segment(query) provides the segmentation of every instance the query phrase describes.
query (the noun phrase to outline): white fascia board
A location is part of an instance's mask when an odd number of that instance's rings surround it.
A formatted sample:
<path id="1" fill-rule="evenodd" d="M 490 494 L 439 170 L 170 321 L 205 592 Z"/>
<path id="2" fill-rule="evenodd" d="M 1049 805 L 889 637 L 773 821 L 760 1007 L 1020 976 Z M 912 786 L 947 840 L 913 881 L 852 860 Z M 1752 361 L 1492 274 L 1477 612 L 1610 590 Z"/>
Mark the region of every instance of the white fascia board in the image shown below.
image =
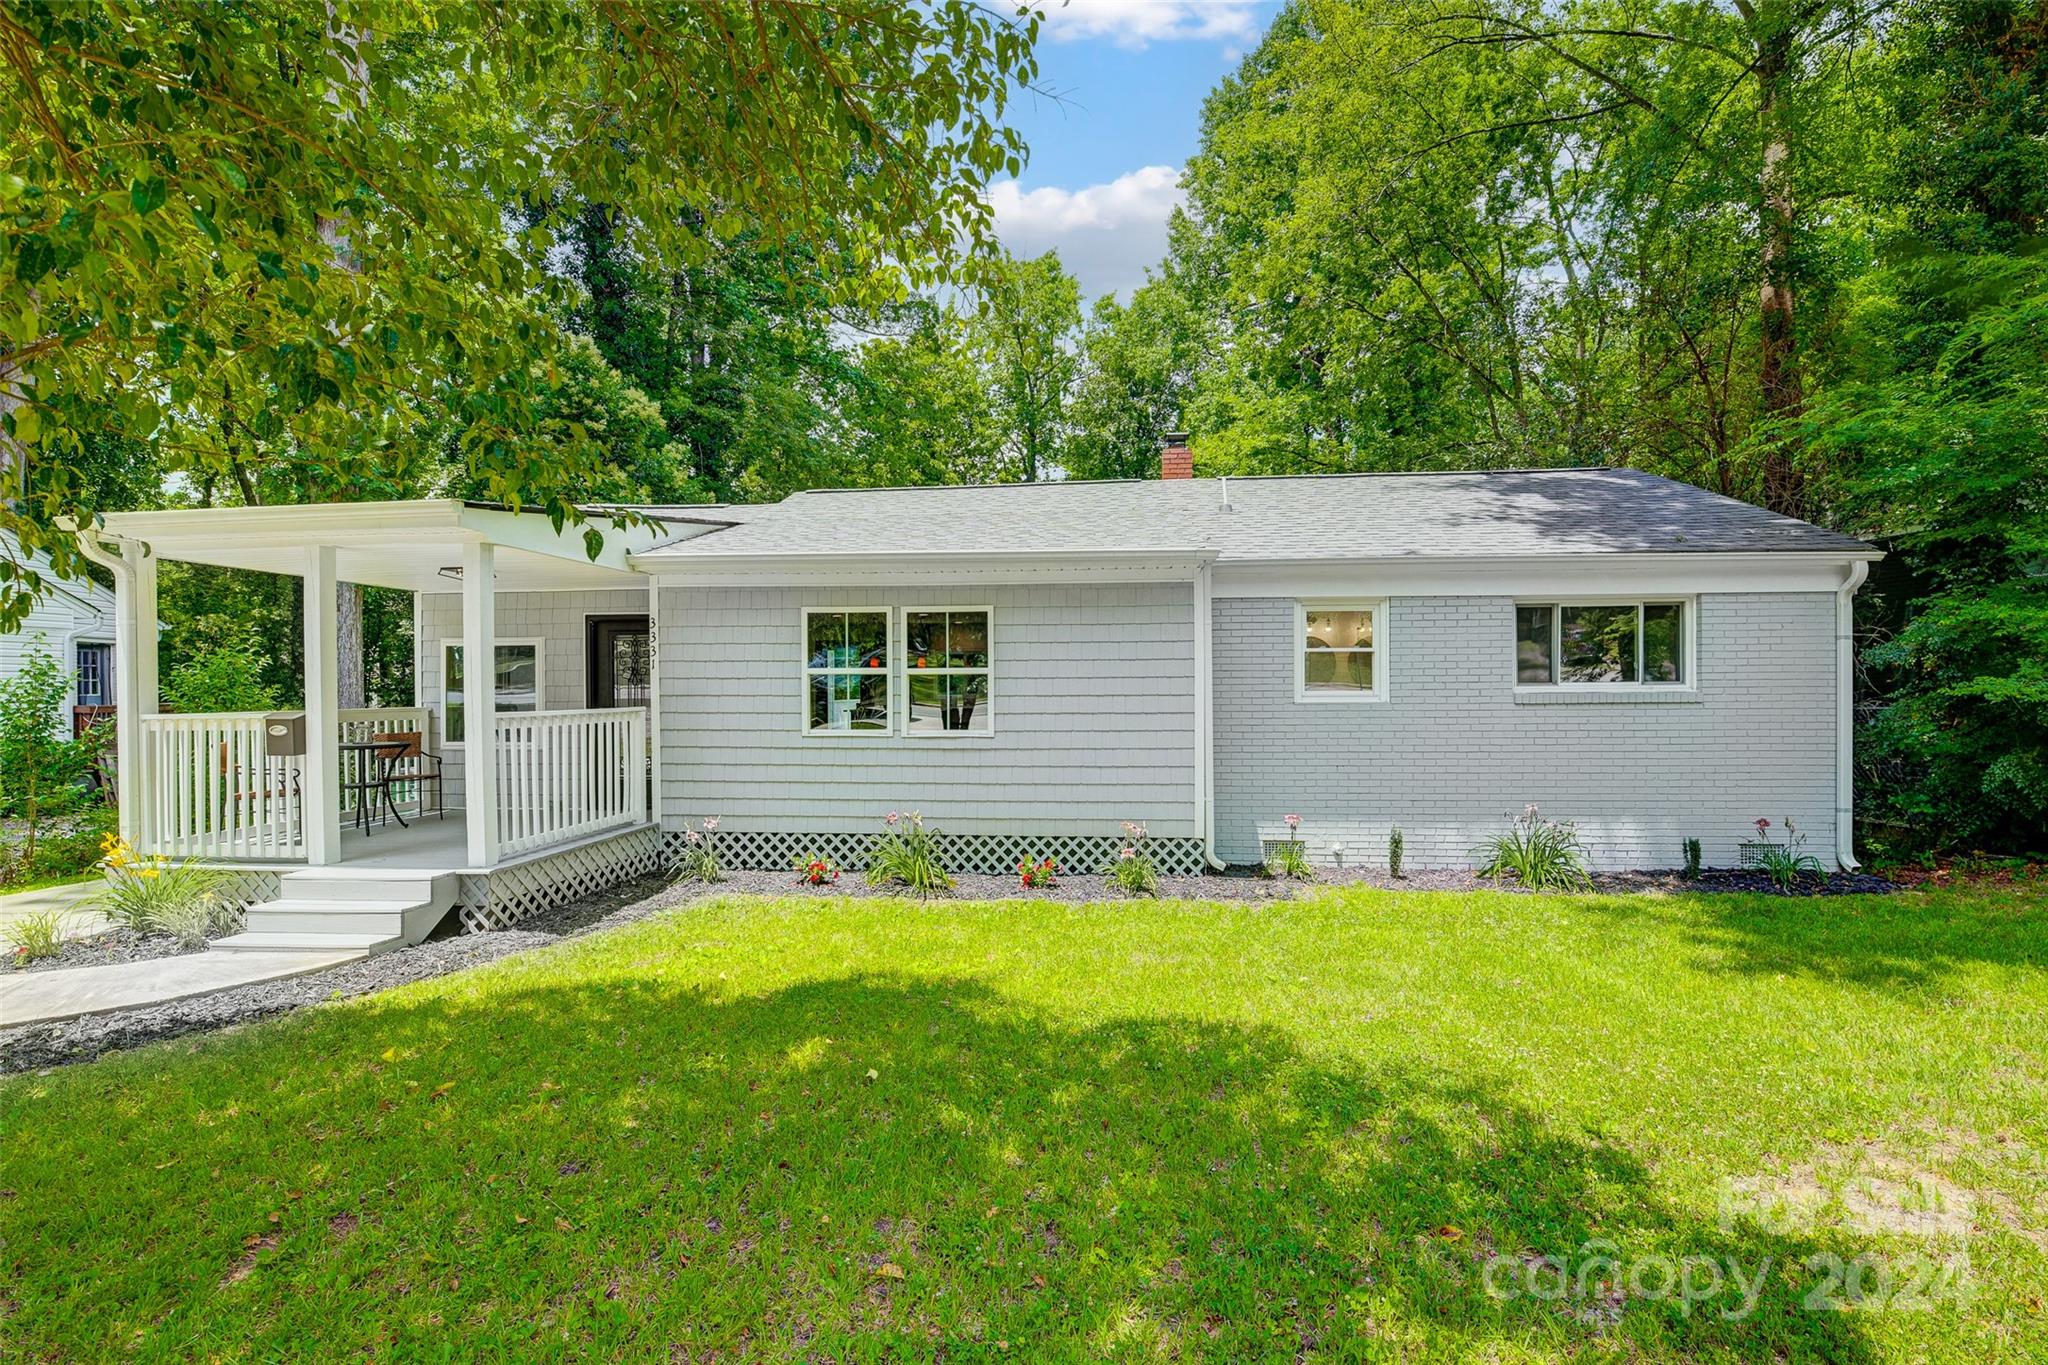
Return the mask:
<path id="1" fill-rule="evenodd" d="M 629 564 L 663 583 L 732 586 L 846 586 L 941 582 L 949 584 L 1028 582 L 1190 582 L 1215 556 L 1213 549 L 1139 552 L 1053 551 L 981 554 L 956 552 L 882 552 L 854 555 L 836 553 L 743 555 L 630 555 Z"/>
<path id="2" fill-rule="evenodd" d="M 1512 558 L 1323 560 L 1299 562 L 1225 562 L 1215 565 L 1213 592 L 1216 597 L 1311 597 L 1350 594 L 1377 596 L 1580 596 L 1620 593 L 1633 596 L 1653 594 L 1833 592 L 1854 565 L 1882 558 L 1878 551 L 1785 552 L 1702 552 L 1585 554 Z"/>

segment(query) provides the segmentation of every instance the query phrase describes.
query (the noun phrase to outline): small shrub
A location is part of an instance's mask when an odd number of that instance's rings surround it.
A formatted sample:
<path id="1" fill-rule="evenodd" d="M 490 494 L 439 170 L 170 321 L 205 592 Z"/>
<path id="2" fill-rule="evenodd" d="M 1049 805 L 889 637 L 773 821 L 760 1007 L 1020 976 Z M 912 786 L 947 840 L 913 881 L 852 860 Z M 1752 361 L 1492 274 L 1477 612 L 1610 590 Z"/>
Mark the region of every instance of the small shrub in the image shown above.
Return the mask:
<path id="1" fill-rule="evenodd" d="M 1058 868 L 1052 857 L 1045 857 L 1035 862 L 1028 859 L 1019 862 L 1017 869 L 1020 887 L 1024 889 L 1049 888 L 1057 885 Z"/>
<path id="2" fill-rule="evenodd" d="M 1805 851 L 1807 836 L 1796 828 L 1788 816 L 1782 821 L 1787 837 L 1783 844 L 1771 840 L 1770 821 L 1760 817 L 1755 823 L 1759 838 L 1765 846 L 1758 852 L 1761 868 L 1781 892 L 1791 892 L 1803 877 L 1809 875 L 1825 879 L 1826 869 L 1819 859 Z"/>
<path id="3" fill-rule="evenodd" d="M 42 910 L 29 912 L 5 927 L 5 940 L 12 947 L 15 965 L 57 956 L 63 946 L 65 914 L 63 907 L 51 907 Z"/>
<path id="4" fill-rule="evenodd" d="M 1297 836 L 1302 818 L 1297 814 L 1289 814 L 1283 818 L 1289 830 L 1289 838 L 1276 845 L 1268 856 L 1263 871 L 1270 878 L 1310 881 L 1316 876 L 1305 845 Z"/>
<path id="5" fill-rule="evenodd" d="M 1401 829 L 1395 825 L 1390 832 L 1388 850 L 1388 863 L 1390 876 L 1395 879 L 1401 879 L 1404 849 L 1404 837 Z"/>
<path id="6" fill-rule="evenodd" d="M 1100 870 L 1111 887 L 1128 895 L 1156 897 L 1159 889 L 1158 873 L 1148 847 L 1149 832 L 1141 823 L 1126 821 L 1123 825 L 1125 841 L 1114 858 Z"/>
<path id="7" fill-rule="evenodd" d="M 1682 844 L 1683 860 L 1681 875 L 1683 879 L 1688 881 L 1697 880 L 1701 873 L 1702 851 L 1700 839 L 1689 837 L 1684 839 Z"/>
<path id="8" fill-rule="evenodd" d="M 670 882 L 695 881 L 710 884 L 724 880 L 724 872 L 718 855 L 715 836 L 719 825 L 719 817 L 704 817 L 699 828 L 686 830 L 684 846 L 677 856 Z"/>
<path id="9" fill-rule="evenodd" d="M 1510 817 L 1510 828 L 1481 845 L 1474 853 L 1485 860 L 1478 875 L 1497 881 L 1511 875 L 1526 888 L 1538 891 L 1584 889 L 1591 887 L 1584 865 L 1584 852 L 1573 823 L 1553 821 L 1542 817 L 1537 806 L 1531 802 L 1520 817 Z"/>
<path id="10" fill-rule="evenodd" d="M 217 899 L 229 875 L 225 870 L 200 866 L 190 861 L 175 865 L 163 856 L 139 857 L 119 835 L 108 835 L 101 866 L 107 883 L 88 903 L 115 922 L 137 933 L 168 932 L 168 924 L 189 922 L 186 912 L 190 906 Z"/>
<path id="11" fill-rule="evenodd" d="M 835 884 L 842 874 L 842 870 L 836 862 L 827 855 L 810 854 L 797 858 L 794 864 L 800 884 L 816 887 Z"/>
<path id="12" fill-rule="evenodd" d="M 20 818 L 23 837 L 14 866 L 4 873 L 6 880 L 26 880 L 37 875 L 38 840 L 46 821 L 77 806 L 86 797 L 85 781 L 103 740 L 96 727 L 78 740 L 67 740 L 63 706 L 72 685 L 72 675 L 63 670 L 39 634 L 26 648 L 14 672 L 0 679 L 0 810 Z"/>
<path id="13" fill-rule="evenodd" d="M 919 813 L 903 814 L 892 810 L 885 819 L 886 832 L 870 857 L 866 878 L 870 885 L 899 884 L 921 898 L 928 898 L 951 890 L 954 882 L 942 866 L 937 845 L 937 831 L 926 828 Z"/>
<path id="14" fill-rule="evenodd" d="M 154 926 L 156 931 L 170 935 L 188 952 L 204 947 L 209 937 L 236 929 L 239 919 L 234 907 L 211 890 L 197 896 L 168 904 L 159 911 Z"/>

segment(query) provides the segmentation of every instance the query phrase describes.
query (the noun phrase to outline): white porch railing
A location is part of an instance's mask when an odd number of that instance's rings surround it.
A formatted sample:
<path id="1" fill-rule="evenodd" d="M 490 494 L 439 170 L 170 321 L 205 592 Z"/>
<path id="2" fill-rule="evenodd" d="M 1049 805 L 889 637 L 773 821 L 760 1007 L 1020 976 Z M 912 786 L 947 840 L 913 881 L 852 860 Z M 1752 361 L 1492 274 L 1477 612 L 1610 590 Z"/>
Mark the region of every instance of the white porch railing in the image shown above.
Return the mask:
<path id="1" fill-rule="evenodd" d="M 421 707 L 375 707 L 371 708 L 343 708 L 338 713 L 338 736 L 343 743 L 364 742 L 379 734 L 418 732 L 424 741 L 430 740 L 428 709 Z M 344 824 L 355 818 L 357 799 L 364 786 L 362 769 L 374 766 L 376 759 L 366 751 L 342 749 L 339 755 L 341 792 L 341 817 Z M 398 803 L 406 815 L 416 814 L 422 806 L 423 784 L 401 782 Z"/>
<path id="2" fill-rule="evenodd" d="M 137 780 L 127 784 L 122 798 L 141 800 L 142 852 L 179 857 L 294 859 L 303 857 L 302 804 L 296 760 L 264 757 L 264 712 L 144 716 L 138 720 L 144 760 Z"/>
<path id="3" fill-rule="evenodd" d="M 646 713 L 639 707 L 497 714 L 496 773 L 498 834 L 502 852 L 512 854 L 604 830 L 645 822 L 647 809 L 646 769 L 647 741 Z"/>

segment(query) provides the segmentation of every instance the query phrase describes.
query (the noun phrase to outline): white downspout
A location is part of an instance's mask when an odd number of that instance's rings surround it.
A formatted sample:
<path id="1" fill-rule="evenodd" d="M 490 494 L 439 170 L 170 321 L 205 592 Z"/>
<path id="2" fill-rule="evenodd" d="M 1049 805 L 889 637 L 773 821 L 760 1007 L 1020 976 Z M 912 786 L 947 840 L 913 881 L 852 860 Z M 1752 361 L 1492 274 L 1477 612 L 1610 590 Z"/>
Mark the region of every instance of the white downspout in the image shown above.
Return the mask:
<path id="1" fill-rule="evenodd" d="M 1842 870 L 1853 872 L 1860 866 L 1853 853 L 1855 670 L 1853 597 L 1870 573 L 1868 561 L 1854 561 L 1836 594 L 1837 702 L 1836 808 L 1837 861 Z"/>
<path id="2" fill-rule="evenodd" d="M 1213 725 L 1213 631 L 1212 564 L 1205 562 L 1198 568 L 1194 582 L 1196 680 L 1196 767 L 1198 815 L 1205 864 L 1220 871 L 1225 866 L 1214 854 L 1215 841 Z"/>

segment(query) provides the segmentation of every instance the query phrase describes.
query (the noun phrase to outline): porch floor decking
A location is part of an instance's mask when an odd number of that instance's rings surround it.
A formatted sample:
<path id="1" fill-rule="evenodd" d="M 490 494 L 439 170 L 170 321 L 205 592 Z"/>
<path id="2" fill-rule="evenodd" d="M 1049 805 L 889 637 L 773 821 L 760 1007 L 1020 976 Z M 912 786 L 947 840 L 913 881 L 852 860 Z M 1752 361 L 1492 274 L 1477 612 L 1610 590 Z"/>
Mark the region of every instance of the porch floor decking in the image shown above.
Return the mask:
<path id="1" fill-rule="evenodd" d="M 573 848 L 605 841 L 636 830 L 655 827 L 654 820 L 614 827 L 511 854 L 502 854 L 494 867 L 476 867 L 469 862 L 463 809 L 450 807 L 445 819 L 432 814 L 417 818 L 408 816 L 409 828 L 391 822 L 373 826 L 367 835 L 350 823 L 343 826 L 340 861 L 323 869 L 340 875 L 362 869 L 412 869 L 480 876 L 538 859 L 552 857 Z M 202 858 L 201 862 L 211 866 L 286 871 L 307 870 L 306 863 Z"/>

